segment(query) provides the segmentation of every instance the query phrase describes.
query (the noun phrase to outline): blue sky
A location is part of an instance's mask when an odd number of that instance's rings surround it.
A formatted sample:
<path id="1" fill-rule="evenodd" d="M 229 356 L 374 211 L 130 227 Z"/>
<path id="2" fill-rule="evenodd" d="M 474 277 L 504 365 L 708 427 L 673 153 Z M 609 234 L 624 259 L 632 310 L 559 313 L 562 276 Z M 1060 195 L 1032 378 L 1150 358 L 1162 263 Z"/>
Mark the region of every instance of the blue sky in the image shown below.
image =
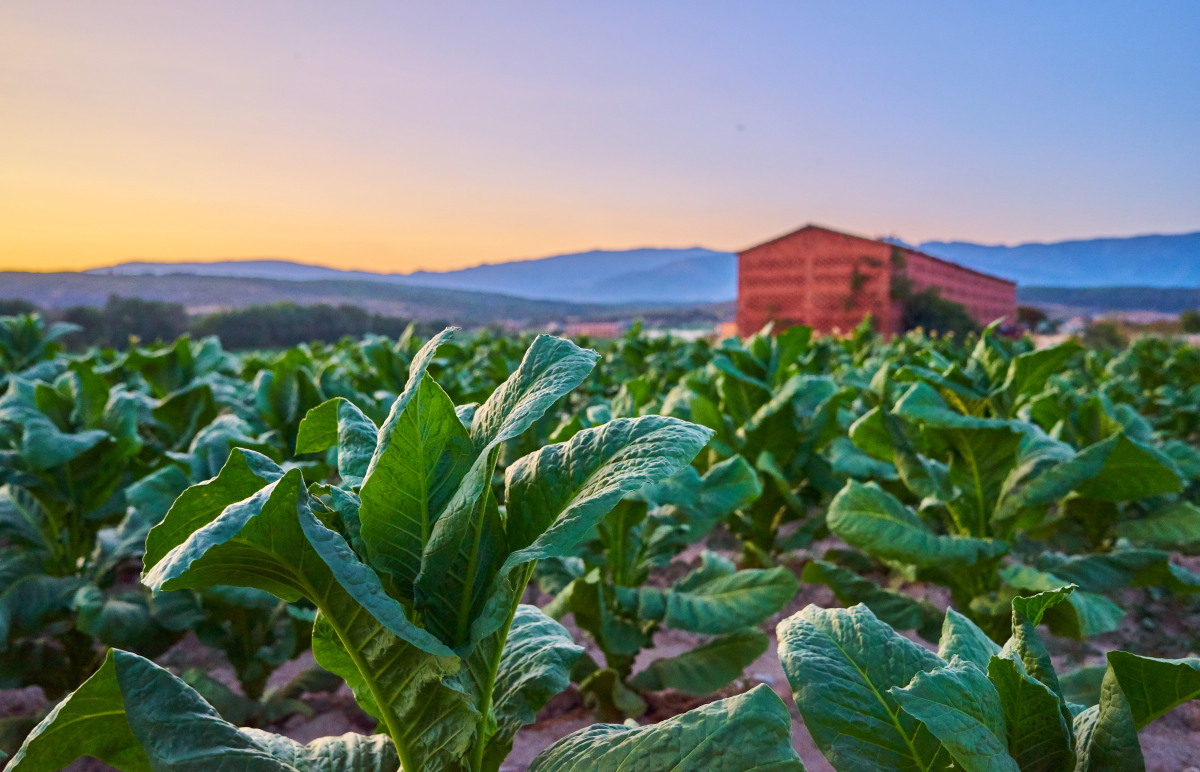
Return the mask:
<path id="1" fill-rule="evenodd" d="M 489 3 L 123 2 L 99 3 L 41 1 L 0 7 L 0 267 L 84 267 L 134 259 L 172 260 L 277 257 L 370 270 L 438 269 L 594 248 L 701 245 L 721 249 L 741 248 L 810 221 L 869 235 L 1007 242 L 1200 230 L 1200 3 L 522 2 Z"/>

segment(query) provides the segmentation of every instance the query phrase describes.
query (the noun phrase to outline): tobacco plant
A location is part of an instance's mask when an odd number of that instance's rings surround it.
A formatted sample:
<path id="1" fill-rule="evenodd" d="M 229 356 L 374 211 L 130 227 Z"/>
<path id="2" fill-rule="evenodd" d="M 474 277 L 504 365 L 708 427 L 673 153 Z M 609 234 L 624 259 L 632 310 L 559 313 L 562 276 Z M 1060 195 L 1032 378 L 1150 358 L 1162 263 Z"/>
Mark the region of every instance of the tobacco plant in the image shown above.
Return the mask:
<path id="1" fill-rule="evenodd" d="M 608 514 L 578 552 L 582 559 L 561 562 L 555 575 L 542 580 L 572 577 L 545 611 L 555 619 L 572 612 L 576 624 L 589 633 L 603 652 L 606 666 L 602 668 L 584 654 L 573 675 L 584 695 L 602 718 L 641 715 L 647 706 L 638 694 L 669 688 L 693 696 L 707 695 L 727 685 L 768 648 L 767 636 L 755 627 L 788 603 L 798 590 L 798 581 L 788 568 L 737 570 L 733 563 L 712 552 L 702 551 L 700 566 L 666 588 L 648 585 L 651 569 L 666 567 L 674 557 L 741 504 L 758 496 L 758 478 L 742 458 L 736 457 L 711 469 L 702 479 L 692 466 L 665 483 L 630 494 Z M 664 627 L 709 636 L 706 642 L 678 656 L 657 660 L 634 675 L 632 671 L 638 653 L 653 646 L 654 634 Z"/>
<path id="2" fill-rule="evenodd" d="M 663 413 L 680 415 L 715 430 L 707 458 L 701 457 L 701 468 L 741 455 L 758 471 L 763 495 L 728 517 L 728 528 L 743 544 L 743 563 L 748 566 L 771 566 L 779 553 L 807 546 L 823 531 L 824 521 L 815 507 L 825 495 L 836 493 L 841 483 L 822 451 L 844 431 L 838 423 L 838 408 L 853 392 L 838 386 L 829 376 L 808 374 L 803 367 L 818 365 L 819 348 L 811 346 L 811 327 L 793 327 L 773 337 L 770 326 L 743 343 L 729 338 L 716 349 L 710 363 L 666 396 L 662 408 Z M 791 523 L 790 533 L 780 536 Z"/>
<path id="3" fill-rule="evenodd" d="M 592 369 L 596 354 L 544 335 L 533 342 L 517 370 L 480 407 L 459 411 L 425 370 L 439 345 L 453 334 L 449 330 L 433 338 L 413 359 L 408 383 L 377 433 L 369 419 L 343 399 L 316 408 L 298 431 L 300 446 L 314 451 L 336 443 L 342 488 L 307 490 L 297 469 L 285 470 L 251 450 L 235 453 L 216 479 L 187 490 L 147 539 L 144 583 L 163 590 L 225 585 L 256 587 L 292 602 L 304 597 L 317 608 L 312 647 L 319 663 L 346 680 L 363 708 L 380 720 L 381 736 L 369 739 L 349 735 L 305 747 L 255 730 L 236 730 L 170 674 L 135 656 L 114 651 L 96 677 L 39 725 L 8 770 L 39 769 L 84 752 L 132 769 L 183 769 L 220 755 L 223 763 L 254 759 L 258 769 L 327 769 L 336 757 L 342 769 L 448 770 L 496 770 L 510 748 L 513 736 L 549 697 L 564 687 L 579 650 L 555 621 L 518 601 L 538 559 L 565 555 L 626 493 L 666 478 L 687 464 L 711 436 L 707 430 L 676 419 L 656 416 L 614 421 L 528 455 L 507 469 L 503 511 L 490 483 L 500 443 L 518 435 Z M 749 704 L 749 721 L 773 727 L 750 738 L 728 760 L 729 769 L 747 769 L 774 756 L 780 769 L 800 766 L 786 740 L 787 714 L 772 694 L 760 692 L 674 726 L 585 732 L 542 759 L 541 769 L 576 769 L 580 754 L 636 754 L 647 768 L 666 769 L 682 761 L 709 736 L 738 725 L 736 706 Z M 93 720 L 112 726 L 101 741 Z"/>
<path id="4" fill-rule="evenodd" d="M 1132 437 L 1120 427 L 1102 439 L 1079 450 L 1019 417 L 1038 401 L 1049 376 L 1076 353 L 1071 344 L 1010 358 L 984 334 L 965 369 L 949 363 L 941 372 L 906 365 L 895 375 L 900 384 L 877 378 L 882 403 L 859 419 L 850 429 L 851 440 L 876 458 L 894 463 L 902 486 L 851 482 L 831 501 L 827 521 L 831 531 L 855 548 L 900 568 L 906 576 L 947 586 L 957 607 L 999 640 L 1004 636 L 1009 602 L 1017 595 L 1054 589 L 1073 582 L 1084 588 L 1047 616 L 1052 632 L 1079 638 L 1114 630 L 1125 613 L 1104 595 L 1122 587 L 1155 584 L 1186 593 L 1200 590 L 1200 578 L 1171 562 L 1166 551 L 1118 547 L 1107 552 L 1070 556 L 1037 548 L 1031 538 L 1044 538 L 1070 519 L 1090 510 L 1113 511 L 1124 502 L 1153 499 L 1182 491 L 1185 481 L 1173 459 L 1154 445 Z M 929 631 L 937 626 L 929 606 L 881 589 L 830 562 L 815 562 L 806 567 L 805 579 L 829 584 L 844 603 L 863 601 L 895 625 Z M 902 394 L 890 410 L 885 400 L 892 389 Z M 1015 549 L 1018 560 L 1004 564 Z"/>
<path id="5" fill-rule="evenodd" d="M 1184 702 L 1200 696 L 1200 658 L 1168 660 L 1143 657 L 1122 651 L 1110 651 L 1097 705 L 1070 703 L 1036 629 L 1046 615 L 1074 593 L 1070 586 L 1012 601 L 1011 635 L 1002 646 L 964 616 L 951 609 L 945 617 L 937 654 L 896 633 L 862 605 L 846 610 L 809 607 L 778 625 L 779 654 L 801 716 L 817 746 L 837 772 L 890 772 L 896 770 L 996 772 L 1145 772 L 1137 731 Z"/>

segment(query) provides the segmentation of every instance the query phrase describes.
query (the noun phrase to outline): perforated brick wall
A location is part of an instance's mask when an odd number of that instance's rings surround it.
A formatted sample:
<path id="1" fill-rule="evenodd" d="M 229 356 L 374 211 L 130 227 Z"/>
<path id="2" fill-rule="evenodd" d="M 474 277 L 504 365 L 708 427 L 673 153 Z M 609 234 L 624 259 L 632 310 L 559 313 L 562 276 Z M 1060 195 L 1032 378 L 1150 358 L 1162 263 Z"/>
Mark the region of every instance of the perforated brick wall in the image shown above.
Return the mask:
<path id="1" fill-rule="evenodd" d="M 737 322 L 740 335 L 753 334 L 769 321 L 775 321 L 777 330 L 796 324 L 810 324 L 816 332 L 849 331 L 869 312 L 876 321 L 876 328 L 887 335 L 900 330 L 900 306 L 890 298 L 893 274 L 904 273 L 916 292 L 930 286 L 942 287 L 942 297 L 963 304 L 977 321 L 984 325 L 1002 316 L 1016 317 L 1016 284 L 911 250 L 814 226 L 807 226 L 799 230 L 739 253 Z"/>

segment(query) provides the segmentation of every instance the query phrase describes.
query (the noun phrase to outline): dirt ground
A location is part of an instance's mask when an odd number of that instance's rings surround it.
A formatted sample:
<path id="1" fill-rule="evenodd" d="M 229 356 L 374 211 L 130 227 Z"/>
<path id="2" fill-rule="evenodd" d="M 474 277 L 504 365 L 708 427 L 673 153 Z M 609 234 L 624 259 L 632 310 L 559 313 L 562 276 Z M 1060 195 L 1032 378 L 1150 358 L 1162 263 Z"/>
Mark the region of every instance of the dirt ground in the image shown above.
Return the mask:
<path id="1" fill-rule="evenodd" d="M 1103 664 L 1105 652 L 1119 647 L 1149 656 L 1170 657 L 1195 656 L 1200 648 L 1200 601 L 1173 596 L 1155 589 L 1128 590 L 1122 601 L 1131 610 L 1120 630 L 1084 643 L 1046 638 L 1060 670 L 1091 664 Z M 767 684 L 781 696 L 793 715 L 793 745 L 810 772 L 832 772 L 832 768 L 818 751 L 797 712 L 776 653 L 775 626 L 781 620 L 812 603 L 825 608 L 838 605 L 828 588 L 805 584 L 790 605 L 762 626 L 771 634 L 770 649 L 747 669 L 745 676 L 718 695 L 698 699 L 670 692 L 650 696 L 650 709 L 641 723 L 659 721 L 715 699 L 739 693 L 759 684 Z M 1148 772 L 1200 772 L 1200 701 L 1191 701 L 1147 727 L 1140 734 Z M 347 686 L 331 694 L 312 694 L 303 696 L 313 715 L 298 714 L 267 728 L 302 742 L 348 732 L 370 733 L 375 722 L 357 706 Z M 578 693 L 572 688 L 552 700 L 539 714 L 538 721 L 522 730 L 515 739 L 513 751 L 501 767 L 502 772 L 521 772 L 545 748 L 564 736 L 593 722 Z M 206 666 L 215 677 L 236 688 L 232 667 L 190 635 L 158 660 L 176 671 L 193 666 Z M 697 644 L 699 637 L 676 631 L 663 631 L 655 637 L 656 648 L 641 653 L 636 670 L 657 658 L 677 655 Z M 47 704 L 37 687 L 27 689 L 0 691 L 0 718 L 30 712 Z M 314 661 L 310 652 L 279 669 L 272 677 L 271 684 L 285 683 Z M 902 590 L 945 607 L 946 599 L 940 589 L 913 583 Z M 70 772 L 105 772 L 112 768 L 90 759 L 80 759 L 67 768 Z M 583 641 L 592 656 L 601 663 L 604 658 L 568 618 L 564 621 L 577 641 Z M 1200 571 L 1200 558 L 1182 559 L 1192 570 Z M 532 589 L 526 599 L 540 601 L 549 600 Z M 912 635 L 908 637 L 934 649 L 930 644 Z M 798 572 L 802 561 L 788 564 Z M 684 562 L 695 558 L 695 554 L 684 554 Z"/>

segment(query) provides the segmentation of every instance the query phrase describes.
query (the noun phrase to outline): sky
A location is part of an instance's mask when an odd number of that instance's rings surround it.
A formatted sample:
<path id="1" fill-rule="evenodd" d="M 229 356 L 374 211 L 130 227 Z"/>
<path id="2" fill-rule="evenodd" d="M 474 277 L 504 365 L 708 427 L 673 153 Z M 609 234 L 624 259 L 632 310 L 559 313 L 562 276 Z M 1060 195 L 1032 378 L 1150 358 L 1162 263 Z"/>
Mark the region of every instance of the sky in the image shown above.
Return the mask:
<path id="1" fill-rule="evenodd" d="M 72 270 L 121 262 L 275 258 L 374 271 L 436 270 L 591 249 L 700 246 L 734 251 L 811 222 L 865 235 L 1003 243 L 1194 231 L 1200 222 L 1200 2 L 1060 2 L 623 2 L 371 2 L 240 1 L 78 2 L 0 3 L 0 270 Z"/>

